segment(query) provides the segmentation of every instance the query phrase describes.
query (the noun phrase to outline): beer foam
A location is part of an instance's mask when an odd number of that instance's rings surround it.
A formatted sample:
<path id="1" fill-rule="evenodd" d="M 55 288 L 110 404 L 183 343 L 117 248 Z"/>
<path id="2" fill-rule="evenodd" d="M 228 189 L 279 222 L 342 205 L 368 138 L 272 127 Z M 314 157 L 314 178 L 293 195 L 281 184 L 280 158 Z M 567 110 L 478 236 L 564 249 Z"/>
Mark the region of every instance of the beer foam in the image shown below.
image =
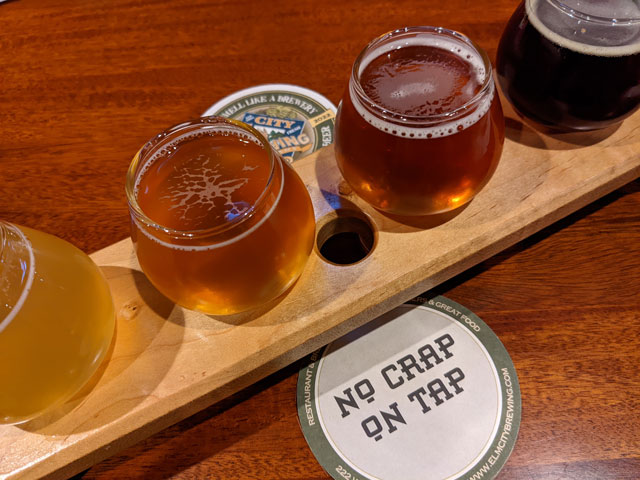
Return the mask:
<path id="1" fill-rule="evenodd" d="M 219 164 L 214 162 L 208 155 L 200 154 L 194 160 L 201 164 L 197 172 L 182 172 L 173 177 L 178 181 L 169 185 L 167 194 L 159 197 L 160 200 L 165 199 L 172 201 L 169 210 L 177 210 L 181 219 L 186 222 L 189 217 L 190 221 L 196 220 L 187 214 L 192 209 L 200 207 L 214 207 L 216 199 L 222 199 L 226 208 L 222 213 L 227 221 L 242 215 L 250 209 L 250 205 L 245 202 L 234 201 L 232 197 L 236 191 L 250 182 L 247 177 L 222 180 L 223 174 L 219 172 Z M 245 165 L 242 171 L 253 170 L 258 167 L 252 167 Z"/>
<path id="2" fill-rule="evenodd" d="M 228 240 L 210 245 L 179 245 L 166 242 L 154 236 L 147 231 L 147 227 L 139 221 L 135 214 L 131 217 L 136 224 L 139 230 L 149 239 L 167 248 L 183 251 L 206 251 L 215 249 L 230 245 L 250 235 L 262 225 L 272 214 L 275 209 L 278 205 L 281 198 L 284 187 L 284 166 L 280 164 L 281 175 L 280 188 L 273 204 L 264 216 L 254 225 L 249 229 L 239 235 Z M 277 158 L 275 161 L 279 161 Z"/>
<path id="3" fill-rule="evenodd" d="M 35 275 L 35 259 L 31 243 L 26 237 L 20 229 L 12 225 L 7 225 L 8 230 L 9 230 L 18 237 L 22 244 L 27 249 L 29 256 L 29 263 L 27 272 L 24 269 L 24 262 L 20 262 L 22 268 L 24 285 L 21 293 L 16 303 L 5 318 L 0 323 L 0 333 L 9 325 L 20 311 L 29 294 Z M 4 286 L 3 291 L 9 287 Z"/>
<path id="4" fill-rule="evenodd" d="M 615 0 L 612 4 L 602 5 L 595 3 L 585 2 L 565 1 L 566 6 L 582 12 L 582 17 L 597 16 L 611 17 L 616 16 L 618 20 L 612 20 L 609 25 L 595 19 L 591 21 L 564 13 L 545 0 L 526 0 L 526 11 L 530 21 L 537 31 L 554 44 L 581 54 L 604 57 L 617 57 L 633 55 L 640 52 L 640 6 L 635 2 L 623 0 Z M 635 23 L 629 24 L 623 23 L 624 19 L 635 19 Z"/>
<path id="5" fill-rule="evenodd" d="M 244 202 L 234 202 L 231 197 L 234 192 L 248 183 L 249 178 L 236 178 L 220 181 L 221 175 L 209 157 L 202 155 L 197 159 L 202 161 L 202 171 L 195 175 L 190 172 L 184 173 L 182 181 L 169 191 L 167 195 L 159 198 L 172 200 L 171 209 L 180 208 L 185 209 L 181 216 L 184 219 L 189 208 L 198 205 L 202 206 L 213 205 L 215 199 L 222 199 L 226 208 L 222 213 L 227 221 L 246 214 L 252 207 Z M 200 138 L 221 135 L 238 137 L 241 141 L 250 142 L 262 147 L 260 140 L 249 134 L 239 130 L 233 125 L 217 125 L 215 132 L 204 130 L 193 132 L 188 132 L 177 137 L 156 152 L 141 166 L 134 185 L 134 195 L 137 199 L 141 181 L 150 168 L 158 161 L 170 155 L 178 149 L 180 145 Z M 275 203 L 261 220 L 248 231 L 230 240 L 213 245 L 201 246 L 176 245 L 160 240 L 147 231 L 143 223 L 134 216 L 134 220 L 142 232 L 150 239 L 168 248 L 189 251 L 209 250 L 227 245 L 239 240 L 253 231 L 269 217 L 280 199 L 284 181 L 284 173 L 282 169 L 282 182 Z M 242 171 L 254 171 L 259 166 L 244 165 Z"/>
<path id="6" fill-rule="evenodd" d="M 142 166 L 137 174 L 133 190 L 135 199 L 137 197 L 141 180 L 152 165 L 157 161 L 171 154 L 176 151 L 180 144 L 200 138 L 209 137 L 220 134 L 227 136 L 233 135 L 241 139 L 250 141 L 261 146 L 261 142 L 256 138 L 248 134 L 238 130 L 234 125 L 224 125 L 218 125 L 215 132 L 211 132 L 207 130 L 202 130 L 194 132 L 188 132 L 175 138 L 171 142 L 164 146 L 152 155 Z"/>
<path id="7" fill-rule="evenodd" d="M 494 95 L 495 87 L 491 81 L 487 94 L 482 97 L 472 112 L 467 115 L 449 122 L 440 123 L 436 126 L 414 127 L 397 124 L 376 116 L 369 111 L 361 101 L 355 91 L 355 87 L 350 84 L 350 97 L 355 108 L 362 118 L 377 129 L 398 137 L 419 139 L 445 137 L 459 132 L 473 125 L 478 121 L 489 111 Z M 358 77 L 371 61 L 390 51 L 409 46 L 422 46 L 435 47 L 451 52 L 470 64 L 479 84 L 483 85 L 491 73 L 486 70 L 482 57 L 470 46 L 460 42 L 446 38 L 428 34 L 416 37 L 401 38 L 374 49 L 361 59 Z M 398 97 L 418 91 L 427 92 L 435 86 L 426 82 L 405 86 L 413 92 L 405 92 L 401 89 L 393 93 Z"/>

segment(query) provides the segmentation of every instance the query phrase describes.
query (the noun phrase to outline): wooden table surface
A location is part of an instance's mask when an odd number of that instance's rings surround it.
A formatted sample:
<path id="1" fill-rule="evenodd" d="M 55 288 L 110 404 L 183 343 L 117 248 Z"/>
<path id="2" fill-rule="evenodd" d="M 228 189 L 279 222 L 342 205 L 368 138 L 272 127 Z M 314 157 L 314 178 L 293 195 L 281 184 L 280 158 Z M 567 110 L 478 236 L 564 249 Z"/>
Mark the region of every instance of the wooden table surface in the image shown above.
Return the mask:
<path id="1" fill-rule="evenodd" d="M 517 2 L 513 0 L 383 1 L 268 2 L 187 0 L 42 1 L 12 0 L 0 6 L 0 218 L 61 236 L 89 253 L 129 236 L 128 212 L 124 192 L 124 176 L 133 154 L 147 140 L 170 125 L 198 116 L 218 99 L 240 89 L 263 83 L 292 83 L 316 90 L 337 104 L 346 85 L 352 61 L 365 44 L 375 36 L 398 27 L 417 24 L 446 26 L 468 34 L 495 59 L 498 39 Z M 520 379 L 523 406 L 519 440 L 499 479 L 640 479 L 640 179 L 635 181 L 438 287 L 437 291 L 473 310 L 496 332 L 511 355 Z M 129 478 L 329 479 L 312 455 L 298 426 L 295 395 L 298 364 L 294 364 L 213 406 L 101 462 L 79 476 L 84 479 Z"/>

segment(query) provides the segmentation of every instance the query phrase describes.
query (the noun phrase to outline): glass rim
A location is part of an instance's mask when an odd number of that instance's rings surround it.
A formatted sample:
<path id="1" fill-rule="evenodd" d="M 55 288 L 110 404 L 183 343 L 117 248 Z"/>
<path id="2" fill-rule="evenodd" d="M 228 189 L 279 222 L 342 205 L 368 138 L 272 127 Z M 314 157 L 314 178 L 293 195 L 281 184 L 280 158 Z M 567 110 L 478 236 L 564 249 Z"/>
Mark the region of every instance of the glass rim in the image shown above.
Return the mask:
<path id="1" fill-rule="evenodd" d="M 20 287 L 19 292 L 14 292 L 15 298 L 6 299 L 13 302 L 13 306 L 4 315 L 0 312 L 0 335 L 21 311 L 23 304 L 28 296 L 34 278 L 35 270 L 35 259 L 32 244 L 25 234 L 16 224 L 0 219 L 0 268 L 4 264 L 0 271 L 4 270 L 4 268 L 12 268 L 11 260 L 19 262 L 23 270 L 23 274 L 19 283 Z M 18 248 L 22 247 L 23 252 L 28 254 L 26 259 L 21 258 L 11 246 L 8 242 L 19 242 Z M 1 288 L 4 272 L 0 279 L 0 286 Z M 26 264 L 28 267 L 28 274 L 24 269 Z M 15 238 L 11 238 L 12 233 Z M 11 256 L 12 252 L 15 258 Z"/>
<path id="2" fill-rule="evenodd" d="M 266 138 L 255 128 L 241 121 L 218 116 L 204 116 L 197 119 L 177 124 L 165 130 L 146 142 L 134 156 L 127 171 L 125 187 L 129 208 L 136 221 L 142 222 L 145 226 L 176 239 L 190 240 L 221 234 L 239 226 L 254 216 L 259 207 L 264 203 L 273 183 L 276 161 L 275 153 Z M 269 160 L 269 174 L 266 182 L 260 194 L 248 210 L 221 225 L 198 229 L 176 229 L 165 226 L 149 218 L 139 205 L 136 197 L 136 186 L 140 173 L 139 169 L 159 150 L 172 141 L 166 139 L 191 129 L 195 131 L 203 130 L 212 131 L 223 125 L 230 126 L 251 134 L 260 144 L 267 153 Z"/>
<path id="3" fill-rule="evenodd" d="M 3 221 L 5 220 L 0 219 L 0 264 L 1 262 L 4 254 L 5 246 L 7 241 L 7 237 L 5 231 L 5 226 L 8 222 Z"/>
<path id="4" fill-rule="evenodd" d="M 640 16 L 619 18 L 615 17 L 606 17 L 588 14 L 582 10 L 570 6 L 561 0 L 537 0 L 540 1 L 545 1 L 556 9 L 569 16 L 578 20 L 594 24 L 622 26 L 640 24 Z M 530 4 L 533 0 L 527 0 Z"/>
<path id="5" fill-rule="evenodd" d="M 467 36 L 457 31 L 442 27 L 424 26 L 405 27 L 390 31 L 375 38 L 364 47 L 354 62 L 351 70 L 350 83 L 354 88 L 360 100 L 364 100 L 364 107 L 373 111 L 385 120 L 395 123 L 418 125 L 429 125 L 447 122 L 464 116 L 468 112 L 474 109 L 477 105 L 489 92 L 493 86 L 493 74 L 490 60 L 486 52 Z M 371 99 L 366 93 L 360 83 L 360 67 L 365 55 L 375 48 L 393 39 L 405 36 L 412 36 L 416 34 L 443 35 L 464 43 L 476 53 L 481 60 L 486 72 L 485 78 L 479 91 L 470 99 L 460 106 L 450 111 L 436 114 L 418 115 L 412 115 L 402 114 L 386 108 Z"/>

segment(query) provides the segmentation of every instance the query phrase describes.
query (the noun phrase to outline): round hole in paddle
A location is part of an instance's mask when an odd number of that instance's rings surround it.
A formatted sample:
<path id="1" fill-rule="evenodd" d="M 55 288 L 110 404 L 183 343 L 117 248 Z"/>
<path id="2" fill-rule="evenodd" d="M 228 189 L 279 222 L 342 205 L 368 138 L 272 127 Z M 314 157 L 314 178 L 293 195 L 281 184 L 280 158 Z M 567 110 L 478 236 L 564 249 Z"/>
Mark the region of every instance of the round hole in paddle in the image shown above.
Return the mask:
<path id="1" fill-rule="evenodd" d="M 353 210 L 336 210 L 318 222 L 319 226 L 317 238 L 317 248 L 321 257 L 328 262 L 337 265 L 352 265 L 366 258 L 374 248 L 376 241 L 375 231 L 370 220 L 364 213 Z"/>

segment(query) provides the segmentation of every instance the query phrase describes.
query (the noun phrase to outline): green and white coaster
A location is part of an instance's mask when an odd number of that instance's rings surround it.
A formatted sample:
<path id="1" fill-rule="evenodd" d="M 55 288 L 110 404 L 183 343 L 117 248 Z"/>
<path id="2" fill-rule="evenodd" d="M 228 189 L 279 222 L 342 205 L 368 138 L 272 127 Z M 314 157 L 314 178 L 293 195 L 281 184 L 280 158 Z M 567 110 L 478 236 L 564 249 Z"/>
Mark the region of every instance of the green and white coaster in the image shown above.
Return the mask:
<path id="1" fill-rule="evenodd" d="M 328 99 L 316 92 L 299 86 L 284 84 L 266 84 L 242 90 L 228 96 L 215 103 L 202 116 L 216 115 L 243 121 L 263 133 L 274 149 L 290 162 L 296 161 L 333 142 L 336 107 Z"/>
<path id="2" fill-rule="evenodd" d="M 493 479 L 505 463 L 514 448 L 521 418 L 521 396 L 516 371 L 506 350 L 498 338 L 480 318 L 461 305 L 441 296 L 429 299 L 420 298 L 397 308 L 310 355 L 299 373 L 297 395 L 299 421 L 307 442 L 322 467 L 335 479 L 360 480 Z"/>

